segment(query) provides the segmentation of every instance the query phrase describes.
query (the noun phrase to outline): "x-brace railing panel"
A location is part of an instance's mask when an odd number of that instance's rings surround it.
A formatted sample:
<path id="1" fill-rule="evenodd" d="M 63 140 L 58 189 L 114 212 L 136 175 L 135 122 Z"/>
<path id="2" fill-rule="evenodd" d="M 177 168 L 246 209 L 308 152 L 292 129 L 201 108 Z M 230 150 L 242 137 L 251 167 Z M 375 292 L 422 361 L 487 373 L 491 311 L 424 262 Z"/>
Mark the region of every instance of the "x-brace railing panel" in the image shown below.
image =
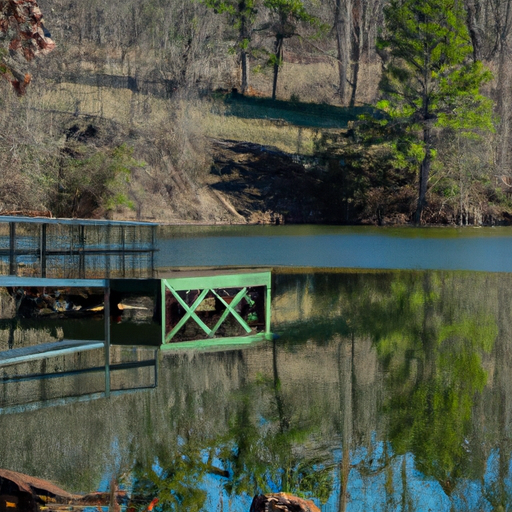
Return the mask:
<path id="1" fill-rule="evenodd" d="M 166 287 L 170 290 L 173 295 L 185 310 L 185 314 L 172 330 L 166 337 L 165 341 L 169 342 L 174 336 L 188 320 L 189 318 L 193 318 L 198 325 L 203 329 L 207 336 L 210 336 L 211 330 L 196 314 L 195 310 L 205 298 L 209 291 L 209 289 L 204 289 L 201 293 L 190 307 L 186 303 L 173 288 L 166 283 Z"/>
<path id="2" fill-rule="evenodd" d="M 245 321 L 238 313 L 235 309 L 234 309 L 243 298 L 246 297 L 247 288 L 243 288 L 233 299 L 230 304 L 225 301 L 222 297 L 217 294 L 215 290 L 212 290 L 212 292 L 220 301 L 226 308 L 219 320 L 212 330 L 211 336 L 215 333 L 227 317 L 230 312 L 233 315 L 247 333 L 250 333 L 252 330 Z"/>
<path id="3" fill-rule="evenodd" d="M 191 317 L 200 327 L 206 333 L 207 337 L 212 338 L 230 313 L 238 322 L 247 333 L 251 333 L 252 329 L 242 317 L 235 309 L 241 300 L 245 298 L 248 299 L 247 294 L 247 287 L 242 288 L 236 295 L 230 303 L 226 302 L 214 289 L 204 289 L 196 299 L 191 306 L 186 303 L 175 289 L 166 282 L 165 287 L 171 292 L 178 302 L 185 309 L 185 315 L 179 321 L 165 338 L 166 343 L 170 341 Z M 199 317 L 195 311 L 210 291 L 214 294 L 225 307 L 225 310 L 213 328 L 211 330 Z"/>

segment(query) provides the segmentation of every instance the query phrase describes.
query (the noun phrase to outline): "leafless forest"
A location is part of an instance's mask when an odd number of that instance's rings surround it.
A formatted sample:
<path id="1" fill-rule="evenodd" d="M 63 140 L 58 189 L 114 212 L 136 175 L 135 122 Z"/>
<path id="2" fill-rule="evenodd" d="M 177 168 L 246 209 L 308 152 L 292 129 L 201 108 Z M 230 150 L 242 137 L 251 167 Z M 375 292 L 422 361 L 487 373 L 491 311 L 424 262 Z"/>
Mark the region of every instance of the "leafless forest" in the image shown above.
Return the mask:
<path id="1" fill-rule="evenodd" d="M 304 0 L 303 5 L 309 17 L 281 19 L 263 1 L 230 2 L 239 9 L 251 6 L 251 13 L 240 23 L 240 12 L 210 8 L 213 2 L 194 0 L 39 0 L 45 28 L 57 45 L 51 53 L 36 59 L 29 65 L 32 81 L 20 99 L 7 81 L 0 83 L 0 207 L 3 212 L 33 211 L 65 216 L 110 216 L 164 221 L 245 222 L 250 216 L 233 207 L 229 194 L 213 193 L 211 177 L 215 165 L 213 145 L 224 138 L 276 146 L 288 154 L 299 153 L 318 162 L 319 151 L 343 158 L 344 150 L 332 143 L 326 150 L 325 142 L 343 138 L 343 130 L 299 129 L 278 119 L 240 121 L 226 113 L 222 94 L 243 93 L 245 97 L 270 98 L 299 105 L 314 104 L 352 108 L 374 104 L 379 98 L 379 79 L 387 56 L 377 50 L 376 41 L 384 23 L 383 12 L 387 0 Z M 460 224 L 506 222 L 512 209 L 509 192 L 512 188 L 511 0 L 464 0 L 474 59 L 482 61 L 494 74 L 484 93 L 494 101 L 496 132 L 477 141 L 444 136 L 430 181 L 430 221 Z M 381 222 L 383 218 L 393 222 L 408 222 L 414 192 L 413 177 L 394 194 L 370 176 L 363 196 L 355 194 L 350 204 L 359 204 L 359 217 L 325 216 L 313 220 Z M 343 196 L 332 166 L 326 163 L 318 176 Z M 338 211 L 348 205 L 328 198 Z M 373 173 L 371 165 L 364 172 Z"/>

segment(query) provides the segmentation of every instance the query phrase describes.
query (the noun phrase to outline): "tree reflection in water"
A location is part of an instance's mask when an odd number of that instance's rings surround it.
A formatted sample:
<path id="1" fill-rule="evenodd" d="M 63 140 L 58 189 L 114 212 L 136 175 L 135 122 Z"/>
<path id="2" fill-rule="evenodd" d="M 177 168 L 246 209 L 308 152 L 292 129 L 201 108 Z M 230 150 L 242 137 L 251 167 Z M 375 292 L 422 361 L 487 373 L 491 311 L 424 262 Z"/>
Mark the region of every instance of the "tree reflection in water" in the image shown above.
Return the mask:
<path id="1" fill-rule="evenodd" d="M 379 357 L 386 372 L 386 395 L 383 410 L 388 420 L 388 439 L 395 454 L 399 457 L 411 452 L 417 469 L 426 476 L 435 478 L 448 497 L 454 492 L 460 478 L 479 478 L 485 467 L 475 467 L 471 448 L 471 418 L 475 400 L 482 392 L 487 380 L 487 373 L 482 366 L 482 355 L 491 352 L 497 335 L 497 326 L 493 318 L 484 314 L 474 315 L 466 311 L 454 313 L 453 308 L 443 300 L 443 282 L 433 274 L 425 273 L 422 279 L 406 285 L 403 280 L 396 279 L 391 284 L 389 297 L 366 310 L 372 312 L 371 317 L 378 326 L 382 325 L 381 318 L 401 318 L 391 329 L 376 329 L 378 335 L 373 337 Z M 367 328 L 372 334 L 372 323 L 367 323 Z"/>
<path id="2" fill-rule="evenodd" d="M 476 431 L 484 405 L 482 396 L 487 383 L 490 388 L 488 367 L 499 367 L 491 356 L 504 345 L 498 329 L 500 310 L 495 291 L 483 275 L 433 272 L 395 272 L 397 273 L 338 275 L 305 277 L 305 288 L 314 288 L 316 320 L 302 331 L 302 337 L 323 346 L 339 338 L 339 376 L 340 418 L 338 432 L 341 443 L 338 484 L 337 510 L 346 510 L 361 493 L 376 492 L 378 480 L 383 484 L 379 490 L 386 496 L 380 501 L 383 509 L 421 509 L 418 476 L 435 479 L 455 510 L 476 506 L 511 506 L 506 483 L 510 453 L 509 443 L 494 453 L 494 470 L 489 467 L 489 450 L 482 447 L 490 443 Z M 372 340 L 382 375 L 378 425 L 372 443 L 357 438 L 359 409 L 357 383 L 365 366 L 354 367 L 354 350 L 366 337 Z M 368 488 L 358 492 L 353 483 L 362 478 Z M 295 336 L 301 336 L 301 323 L 296 323 L 292 329 Z M 498 400 L 499 410 L 503 412 L 503 400 Z M 508 439 L 502 431 L 498 439 Z M 481 487 L 476 492 L 475 483 Z"/>
<path id="3" fill-rule="evenodd" d="M 181 439 L 171 450 L 154 460 L 151 465 L 138 463 L 131 474 L 133 481 L 134 508 L 139 503 L 139 510 L 144 510 L 148 502 L 156 496 L 159 500 L 155 510 L 177 510 L 198 511 L 204 509 L 207 498 L 204 481 L 208 475 L 217 477 L 229 498 L 244 495 L 252 497 L 258 494 L 269 492 L 286 492 L 302 498 L 313 498 L 324 503 L 333 491 L 332 465 L 327 453 L 319 454 L 307 448 L 318 431 L 318 421 L 304 421 L 303 414 L 295 415 L 281 392 L 281 383 L 275 358 L 271 376 L 260 375 L 256 381 L 245 386 L 237 391 L 229 400 L 237 404 L 229 418 L 229 427 L 226 433 L 215 438 L 201 438 L 201 429 L 190 429 L 188 439 Z M 254 403 L 265 403 L 265 407 L 258 410 L 257 422 L 255 422 Z M 272 352 L 276 354 L 277 346 L 275 341 Z"/>
<path id="4" fill-rule="evenodd" d="M 247 512 L 254 494 L 284 491 L 317 501 L 323 512 L 361 510 L 387 511 L 408 510 L 506 510 L 511 508 L 512 370 L 512 276 L 503 274 L 404 271 L 279 274 L 274 277 L 273 328 L 282 335 L 277 341 L 237 350 L 167 354 L 161 361 L 158 387 L 147 392 L 0 418 L 3 442 L 0 446 L 0 458 L 6 467 L 47 478 L 74 492 L 86 492 L 113 476 L 133 490 L 135 510 L 143 510 L 155 498 L 160 499 L 153 510 L 210 510 Z M 37 446 L 25 463 L 20 454 L 27 453 L 26 446 Z M 106 470 L 113 459 L 117 470 Z M 51 449 L 58 438 L 60 450 Z"/>

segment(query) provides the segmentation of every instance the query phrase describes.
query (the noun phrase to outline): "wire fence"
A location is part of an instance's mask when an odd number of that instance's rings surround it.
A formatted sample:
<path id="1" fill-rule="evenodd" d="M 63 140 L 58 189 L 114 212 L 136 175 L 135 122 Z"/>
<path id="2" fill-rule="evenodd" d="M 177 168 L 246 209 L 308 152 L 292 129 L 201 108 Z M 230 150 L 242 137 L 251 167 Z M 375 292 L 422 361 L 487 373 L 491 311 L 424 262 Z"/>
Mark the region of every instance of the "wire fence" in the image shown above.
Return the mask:
<path id="1" fill-rule="evenodd" d="M 0 217 L 0 275 L 9 275 L 60 278 L 99 278 L 120 277 L 143 278 L 153 277 L 154 272 L 155 232 L 157 225 L 146 223 L 127 223 L 104 221 L 83 221 L 75 220 L 11 218 Z"/>

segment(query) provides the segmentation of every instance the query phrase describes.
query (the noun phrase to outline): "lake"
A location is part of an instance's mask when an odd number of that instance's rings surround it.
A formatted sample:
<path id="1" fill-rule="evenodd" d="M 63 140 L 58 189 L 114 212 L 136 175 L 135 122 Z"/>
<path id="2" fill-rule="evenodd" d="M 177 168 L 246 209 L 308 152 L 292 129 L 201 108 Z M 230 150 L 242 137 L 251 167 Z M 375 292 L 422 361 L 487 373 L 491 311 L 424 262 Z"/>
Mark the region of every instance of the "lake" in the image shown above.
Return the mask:
<path id="1" fill-rule="evenodd" d="M 153 367 L 131 367 L 117 377 L 116 392 L 109 398 L 100 397 L 101 375 L 68 376 L 61 379 L 34 382 L 13 381 L 2 384 L 0 426 L 4 440 L 0 445 L 0 466 L 50 480 L 71 492 L 107 491 L 113 480 L 132 494 L 134 510 L 145 510 L 153 498 L 161 499 L 154 510 L 248 511 L 255 493 L 284 491 L 313 499 L 323 512 L 348 511 L 508 510 L 512 505 L 512 316 L 511 231 L 507 228 L 483 229 L 370 229 L 303 226 L 257 227 L 161 228 L 157 266 L 216 265 L 276 265 L 273 278 L 272 327 L 277 339 L 240 348 L 212 350 L 177 350 L 159 354 L 156 380 Z M 20 341 L 89 329 L 85 325 L 44 325 L 11 322 L 0 333 Z M 152 357 L 152 347 L 120 347 L 112 354 L 116 361 L 138 361 Z M 85 356 L 48 363 L 47 371 L 68 370 L 83 362 Z M 101 323 L 88 327 L 101 338 Z"/>
<path id="2" fill-rule="evenodd" d="M 276 266 L 331 267 L 360 268 L 472 270 L 495 272 L 512 272 L 512 227 L 482 228 L 385 228 L 300 225 L 296 226 L 224 226 L 212 227 L 190 226 L 162 227 L 159 232 L 158 245 L 160 250 L 156 258 L 156 267 L 175 266 L 263 265 Z"/>

